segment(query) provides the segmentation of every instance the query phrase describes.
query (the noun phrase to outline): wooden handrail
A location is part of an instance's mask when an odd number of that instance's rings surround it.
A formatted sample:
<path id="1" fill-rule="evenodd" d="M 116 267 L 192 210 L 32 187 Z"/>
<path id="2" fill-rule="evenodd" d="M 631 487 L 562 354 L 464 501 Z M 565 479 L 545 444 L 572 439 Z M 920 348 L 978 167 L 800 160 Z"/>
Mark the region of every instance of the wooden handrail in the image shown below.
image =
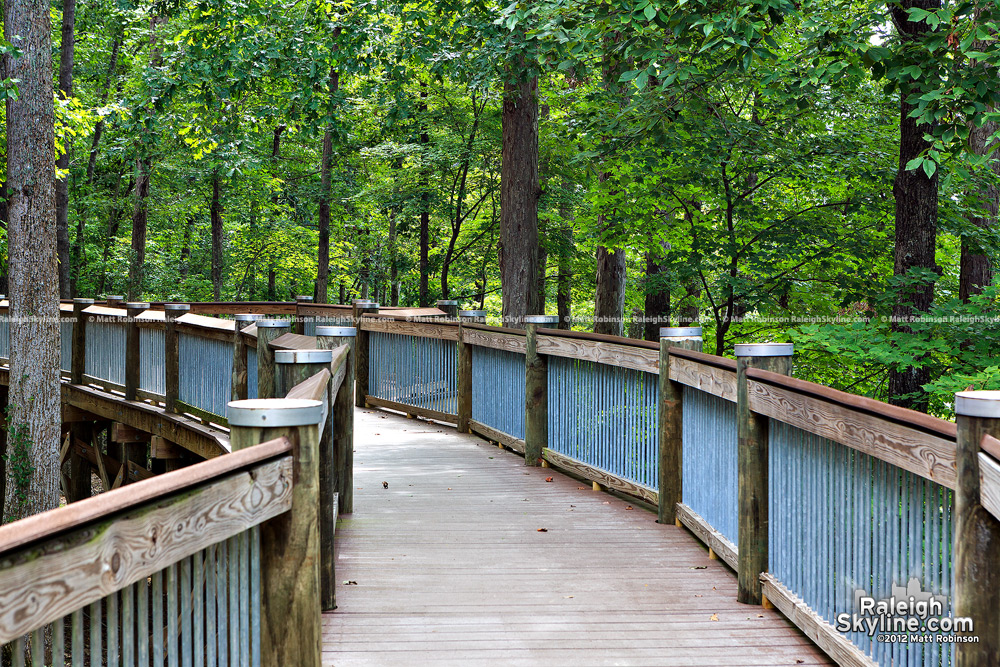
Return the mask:
<path id="1" fill-rule="evenodd" d="M 274 440 L 224 456 L 217 457 L 184 469 L 156 476 L 137 484 L 119 488 L 87 499 L 29 517 L 0 527 L 0 562 L 9 557 L 11 552 L 108 518 L 146 503 L 194 489 L 215 479 L 291 453 L 291 443 L 285 437 Z"/>
<path id="2" fill-rule="evenodd" d="M 644 348 L 658 351 L 660 347 L 659 343 L 645 340 L 626 337 L 569 330 L 548 328 L 540 328 L 538 331 L 540 335 L 608 343 L 619 345 Z"/>

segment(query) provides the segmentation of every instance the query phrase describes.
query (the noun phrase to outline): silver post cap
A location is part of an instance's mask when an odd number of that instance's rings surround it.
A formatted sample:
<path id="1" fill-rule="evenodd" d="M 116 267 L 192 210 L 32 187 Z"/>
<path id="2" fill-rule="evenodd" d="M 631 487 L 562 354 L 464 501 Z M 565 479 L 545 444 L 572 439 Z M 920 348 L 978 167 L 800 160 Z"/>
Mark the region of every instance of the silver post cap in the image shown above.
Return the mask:
<path id="1" fill-rule="evenodd" d="M 436 301 L 436 305 L 441 306 L 458 306 L 458 300 L 443 299 Z"/>
<path id="2" fill-rule="evenodd" d="M 315 333 L 316 337 L 354 337 L 357 333 L 356 327 L 325 325 L 316 326 Z"/>
<path id="3" fill-rule="evenodd" d="M 258 329 L 263 328 L 290 328 L 291 324 L 288 320 L 276 319 L 261 319 L 256 321 L 256 325 Z"/>
<path id="4" fill-rule="evenodd" d="M 73 304 L 90 305 L 94 304 L 94 299 L 90 298 L 73 298 Z"/>
<path id="5" fill-rule="evenodd" d="M 523 318 L 525 323 L 542 324 L 556 324 L 559 320 L 558 316 L 554 315 L 527 315 Z"/>
<path id="6" fill-rule="evenodd" d="M 309 349 L 302 349 L 300 350 L 279 350 L 275 351 L 274 356 L 275 363 L 288 364 L 299 364 L 328 363 L 332 362 L 333 350 Z"/>
<path id="7" fill-rule="evenodd" d="M 323 411 L 322 403 L 316 400 L 279 398 L 281 399 L 251 399 L 228 402 L 227 416 L 230 426 L 247 427 L 263 427 L 268 428 L 312 425 L 319 422 Z"/>
<path id="8" fill-rule="evenodd" d="M 374 301 L 370 299 L 356 299 L 352 302 L 356 305 L 363 305 L 370 304 L 374 303 Z"/>
<path id="9" fill-rule="evenodd" d="M 995 418 L 1000 418 L 1000 391 L 994 390 L 961 391 L 955 394 L 955 411 L 957 415 L 972 417 Z"/>
<path id="10" fill-rule="evenodd" d="M 190 305 L 185 303 L 168 303 L 164 304 L 164 311 L 190 311 Z"/>
<path id="11" fill-rule="evenodd" d="M 748 344 L 738 344 L 734 345 L 736 357 L 781 357 L 793 355 L 793 343 L 750 343 Z"/>
<path id="12" fill-rule="evenodd" d="M 125 299 L 124 295 L 105 295 L 104 300 L 110 300 L 121 301 Z"/>
<path id="13" fill-rule="evenodd" d="M 305 295 L 299 295 L 294 298 L 298 302 L 311 302 L 315 299 L 314 298 L 313 296 Z"/>
<path id="14" fill-rule="evenodd" d="M 151 305 L 147 302 L 127 302 L 123 304 L 125 308 L 130 309 L 149 309 Z"/>
<path id="15" fill-rule="evenodd" d="M 693 326 L 691 327 L 661 327 L 659 331 L 659 336 L 662 338 L 702 338 L 702 327 L 698 326 Z"/>
<path id="16" fill-rule="evenodd" d="M 486 317 L 488 311 L 482 310 L 458 310 L 458 317 L 467 317 L 471 318 L 480 317 Z"/>
<path id="17" fill-rule="evenodd" d="M 234 320 L 240 322 L 254 322 L 259 320 L 264 319 L 264 315 L 256 314 L 241 313 L 234 316 Z"/>

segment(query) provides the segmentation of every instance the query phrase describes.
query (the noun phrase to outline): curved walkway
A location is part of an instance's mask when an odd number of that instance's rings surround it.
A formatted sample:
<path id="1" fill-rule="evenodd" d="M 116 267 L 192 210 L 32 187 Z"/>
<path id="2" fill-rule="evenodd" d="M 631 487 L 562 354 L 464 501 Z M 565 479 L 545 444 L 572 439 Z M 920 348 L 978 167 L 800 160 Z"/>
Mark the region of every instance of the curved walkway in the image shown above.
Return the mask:
<path id="1" fill-rule="evenodd" d="M 524 467 L 522 458 L 448 427 L 373 410 L 357 410 L 355 432 L 355 514 L 341 517 L 337 532 L 337 611 L 323 616 L 325 666 L 418 666 L 616 665 L 765 667 L 832 664 L 826 656 L 776 611 L 736 603 L 736 578 L 720 561 L 709 560 L 706 550 L 684 529 L 656 524 L 654 514 L 548 469 Z"/>

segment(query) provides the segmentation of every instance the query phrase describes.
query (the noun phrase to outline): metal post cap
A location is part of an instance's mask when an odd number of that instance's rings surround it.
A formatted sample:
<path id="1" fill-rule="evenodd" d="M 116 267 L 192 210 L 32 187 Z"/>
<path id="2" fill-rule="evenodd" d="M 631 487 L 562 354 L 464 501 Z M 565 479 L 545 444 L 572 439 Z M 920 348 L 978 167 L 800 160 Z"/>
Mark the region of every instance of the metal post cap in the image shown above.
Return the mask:
<path id="1" fill-rule="evenodd" d="M 659 331 L 659 336 L 662 338 L 702 338 L 702 327 L 698 326 L 694 327 L 661 327 Z"/>
<path id="2" fill-rule="evenodd" d="M 94 299 L 90 298 L 73 298 L 73 304 L 90 305 L 94 304 Z"/>
<path id="3" fill-rule="evenodd" d="M 125 298 L 124 295 L 105 295 L 103 300 L 114 300 L 121 301 Z M 75 298 L 74 301 L 76 300 Z"/>
<path id="4" fill-rule="evenodd" d="M 146 302 L 127 302 L 123 304 L 127 309 L 150 309 L 150 304 Z"/>
<path id="5" fill-rule="evenodd" d="M 972 417 L 995 418 L 1000 418 L 1000 391 L 994 390 L 961 391 L 955 394 L 955 411 L 957 415 Z"/>
<path id="6" fill-rule="evenodd" d="M 296 302 L 297 301 L 311 302 L 315 299 L 314 298 L 313 296 L 305 295 L 299 295 L 295 297 Z"/>
<path id="7" fill-rule="evenodd" d="M 315 327 L 315 335 L 318 337 L 354 337 L 357 333 L 356 327 L 324 325 Z"/>
<path id="8" fill-rule="evenodd" d="M 228 402 L 227 416 L 230 426 L 247 427 L 263 427 L 267 428 L 310 425 L 319 423 L 323 410 L 322 402 L 316 400 L 279 398 L 281 399 L 251 399 Z"/>
<path id="9" fill-rule="evenodd" d="M 486 317 L 487 313 L 485 310 L 458 310 L 458 317 Z"/>
<path id="10" fill-rule="evenodd" d="M 734 347 L 736 357 L 772 357 L 793 356 L 793 343 L 751 343 L 749 344 L 736 344 Z"/>
<path id="11" fill-rule="evenodd" d="M 185 303 L 167 303 L 163 305 L 165 310 L 176 311 L 190 311 L 190 305 Z"/>
<path id="12" fill-rule="evenodd" d="M 289 328 L 291 325 L 288 320 L 276 319 L 261 319 L 256 321 L 256 325 L 258 329 L 263 328 Z"/>
<path id="13" fill-rule="evenodd" d="M 523 318 L 525 323 L 548 324 L 559 322 L 558 316 L 552 315 L 527 315 Z"/>
<path id="14" fill-rule="evenodd" d="M 442 305 L 449 306 L 458 305 L 458 300 L 444 299 L 436 301 L 436 305 Z"/>
<path id="15" fill-rule="evenodd" d="M 360 308 L 363 309 L 378 309 L 380 305 L 379 303 L 372 301 L 369 301 L 355 304 Z"/>
<path id="16" fill-rule="evenodd" d="M 245 322 L 252 322 L 264 319 L 264 316 L 259 314 L 251 314 L 244 313 L 240 314 L 236 314 L 234 317 L 234 321 Z"/>
<path id="17" fill-rule="evenodd" d="M 370 299 L 356 299 L 352 302 L 356 305 L 362 305 L 374 303 L 374 301 Z"/>
<path id="18" fill-rule="evenodd" d="M 309 349 L 301 350 L 279 350 L 275 351 L 274 358 L 275 363 L 288 364 L 323 363 L 328 363 L 332 362 L 333 350 Z"/>

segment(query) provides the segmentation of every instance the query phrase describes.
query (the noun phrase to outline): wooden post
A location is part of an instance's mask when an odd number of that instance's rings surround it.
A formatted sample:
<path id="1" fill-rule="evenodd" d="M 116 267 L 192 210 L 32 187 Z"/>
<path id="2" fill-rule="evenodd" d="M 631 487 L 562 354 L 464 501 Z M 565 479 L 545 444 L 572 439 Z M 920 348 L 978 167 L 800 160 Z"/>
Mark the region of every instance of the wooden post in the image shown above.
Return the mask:
<path id="1" fill-rule="evenodd" d="M 344 345 L 350 346 L 345 368 L 345 376 L 332 400 L 332 414 L 334 428 L 332 446 L 332 460 L 328 462 L 322 457 L 325 452 L 321 452 L 321 477 L 325 473 L 332 478 L 332 489 L 338 494 L 339 502 L 338 514 L 348 514 L 353 512 L 353 484 L 354 380 L 354 360 L 357 331 L 356 327 L 326 326 L 318 326 L 316 330 L 317 346 L 323 349 L 331 349 Z"/>
<path id="2" fill-rule="evenodd" d="M 235 318 L 233 365 L 231 391 L 232 400 L 248 399 L 248 348 L 241 331 L 257 320 L 262 319 L 262 316 L 253 314 L 236 314 Z"/>
<path id="3" fill-rule="evenodd" d="M 297 334 L 304 335 L 305 333 L 305 317 L 300 310 L 301 306 L 309 304 L 313 302 L 313 296 L 300 295 L 295 297 L 296 307 L 294 320 L 295 320 L 293 332 Z"/>
<path id="4" fill-rule="evenodd" d="M 369 334 L 363 327 L 363 321 L 364 316 L 378 313 L 379 304 L 369 300 L 355 300 L 353 308 L 353 317 L 357 331 L 355 347 L 355 406 L 360 407 L 367 407 L 366 398 L 368 394 L 369 376 L 368 362 L 369 350 Z"/>
<path id="5" fill-rule="evenodd" d="M 283 436 L 292 441 L 294 461 L 292 504 L 291 510 L 260 524 L 261 584 L 261 664 L 303 667 L 321 667 L 320 536 L 318 517 L 318 425 L 322 412 L 322 402 L 302 399 L 254 399 L 229 402 L 228 416 L 231 432 L 231 444 L 234 451 Z"/>
<path id="6" fill-rule="evenodd" d="M 751 367 L 789 375 L 792 367 L 793 346 L 789 343 L 764 343 L 760 344 L 736 344 L 735 349 L 737 360 L 737 420 L 738 502 L 739 514 L 738 533 L 738 602 L 759 605 L 762 601 L 760 574 L 768 569 L 768 418 L 749 410 L 747 369 Z"/>
<path id="7" fill-rule="evenodd" d="M 71 367 L 71 384 L 83 384 L 86 365 L 86 327 L 88 315 L 84 312 L 86 308 L 94 304 L 94 300 L 78 298 L 73 300 L 74 323 L 73 328 Z M 91 468 L 89 463 L 75 448 L 71 446 L 69 458 L 69 486 L 66 490 L 68 502 L 73 502 L 90 497 L 92 493 L 91 474 Z M 70 429 L 70 438 L 82 437 L 82 424 L 73 424 Z"/>
<path id="8" fill-rule="evenodd" d="M 165 321 L 164 351 L 165 373 L 165 410 L 170 413 L 176 413 L 179 396 L 179 352 L 178 335 L 176 327 L 176 319 L 190 310 L 189 304 L 169 303 L 164 305 Z"/>
<path id="9" fill-rule="evenodd" d="M 461 324 L 465 323 L 485 321 L 485 311 L 479 310 L 462 310 L 457 313 L 459 322 L 457 396 L 457 430 L 462 433 L 471 433 L 470 427 L 472 402 L 472 362 L 473 346 L 464 343 L 464 331 Z"/>
<path id="10" fill-rule="evenodd" d="M 276 398 L 284 398 L 294 386 L 318 373 L 325 368 L 329 370 L 332 359 L 332 351 L 320 349 L 301 349 L 297 350 L 274 350 L 275 378 L 274 394 Z"/>
<path id="11" fill-rule="evenodd" d="M 105 298 L 106 306 L 109 308 L 118 308 L 125 297 L 121 295 L 106 295 Z"/>
<path id="12" fill-rule="evenodd" d="M 664 327 L 660 329 L 659 382 L 659 412 L 658 416 L 659 452 L 658 523 L 673 524 L 677 522 L 676 505 L 682 501 L 682 469 L 683 443 L 682 434 L 683 386 L 669 379 L 670 357 L 669 350 L 673 347 L 698 351 L 702 351 L 702 327 Z"/>
<path id="13" fill-rule="evenodd" d="M 258 398 L 271 398 L 276 397 L 274 393 L 276 380 L 274 362 L 274 352 L 268 343 L 290 331 L 290 322 L 286 320 L 270 319 L 261 319 L 256 322 L 257 330 L 257 349 Z"/>
<path id="14" fill-rule="evenodd" d="M 445 312 L 445 317 L 452 320 L 456 319 L 458 311 L 458 300 L 437 300 L 436 303 L 437 308 Z"/>
<path id="15" fill-rule="evenodd" d="M 547 446 L 548 428 L 547 384 L 547 358 L 536 351 L 537 331 L 540 325 L 558 324 L 558 317 L 543 315 L 529 315 L 524 318 L 526 327 L 525 386 L 525 466 L 536 466 L 540 465 L 543 449 Z"/>
<path id="16" fill-rule="evenodd" d="M 954 394 L 957 426 L 956 456 L 957 480 L 955 492 L 954 541 L 954 616 L 972 618 L 973 632 L 958 634 L 978 637 L 978 643 L 956 643 L 955 667 L 990 667 L 1000 664 L 1000 530 L 1000 523 L 981 503 L 979 452 L 984 434 L 1000 438 L 1000 391 L 969 391 Z"/>
<path id="17" fill-rule="evenodd" d="M 150 303 L 138 302 L 130 302 L 125 304 L 127 313 L 126 330 L 125 369 L 125 400 L 135 401 L 138 397 L 138 391 L 140 380 L 141 362 L 140 339 L 140 331 L 137 320 L 138 316 L 150 307 Z"/>

